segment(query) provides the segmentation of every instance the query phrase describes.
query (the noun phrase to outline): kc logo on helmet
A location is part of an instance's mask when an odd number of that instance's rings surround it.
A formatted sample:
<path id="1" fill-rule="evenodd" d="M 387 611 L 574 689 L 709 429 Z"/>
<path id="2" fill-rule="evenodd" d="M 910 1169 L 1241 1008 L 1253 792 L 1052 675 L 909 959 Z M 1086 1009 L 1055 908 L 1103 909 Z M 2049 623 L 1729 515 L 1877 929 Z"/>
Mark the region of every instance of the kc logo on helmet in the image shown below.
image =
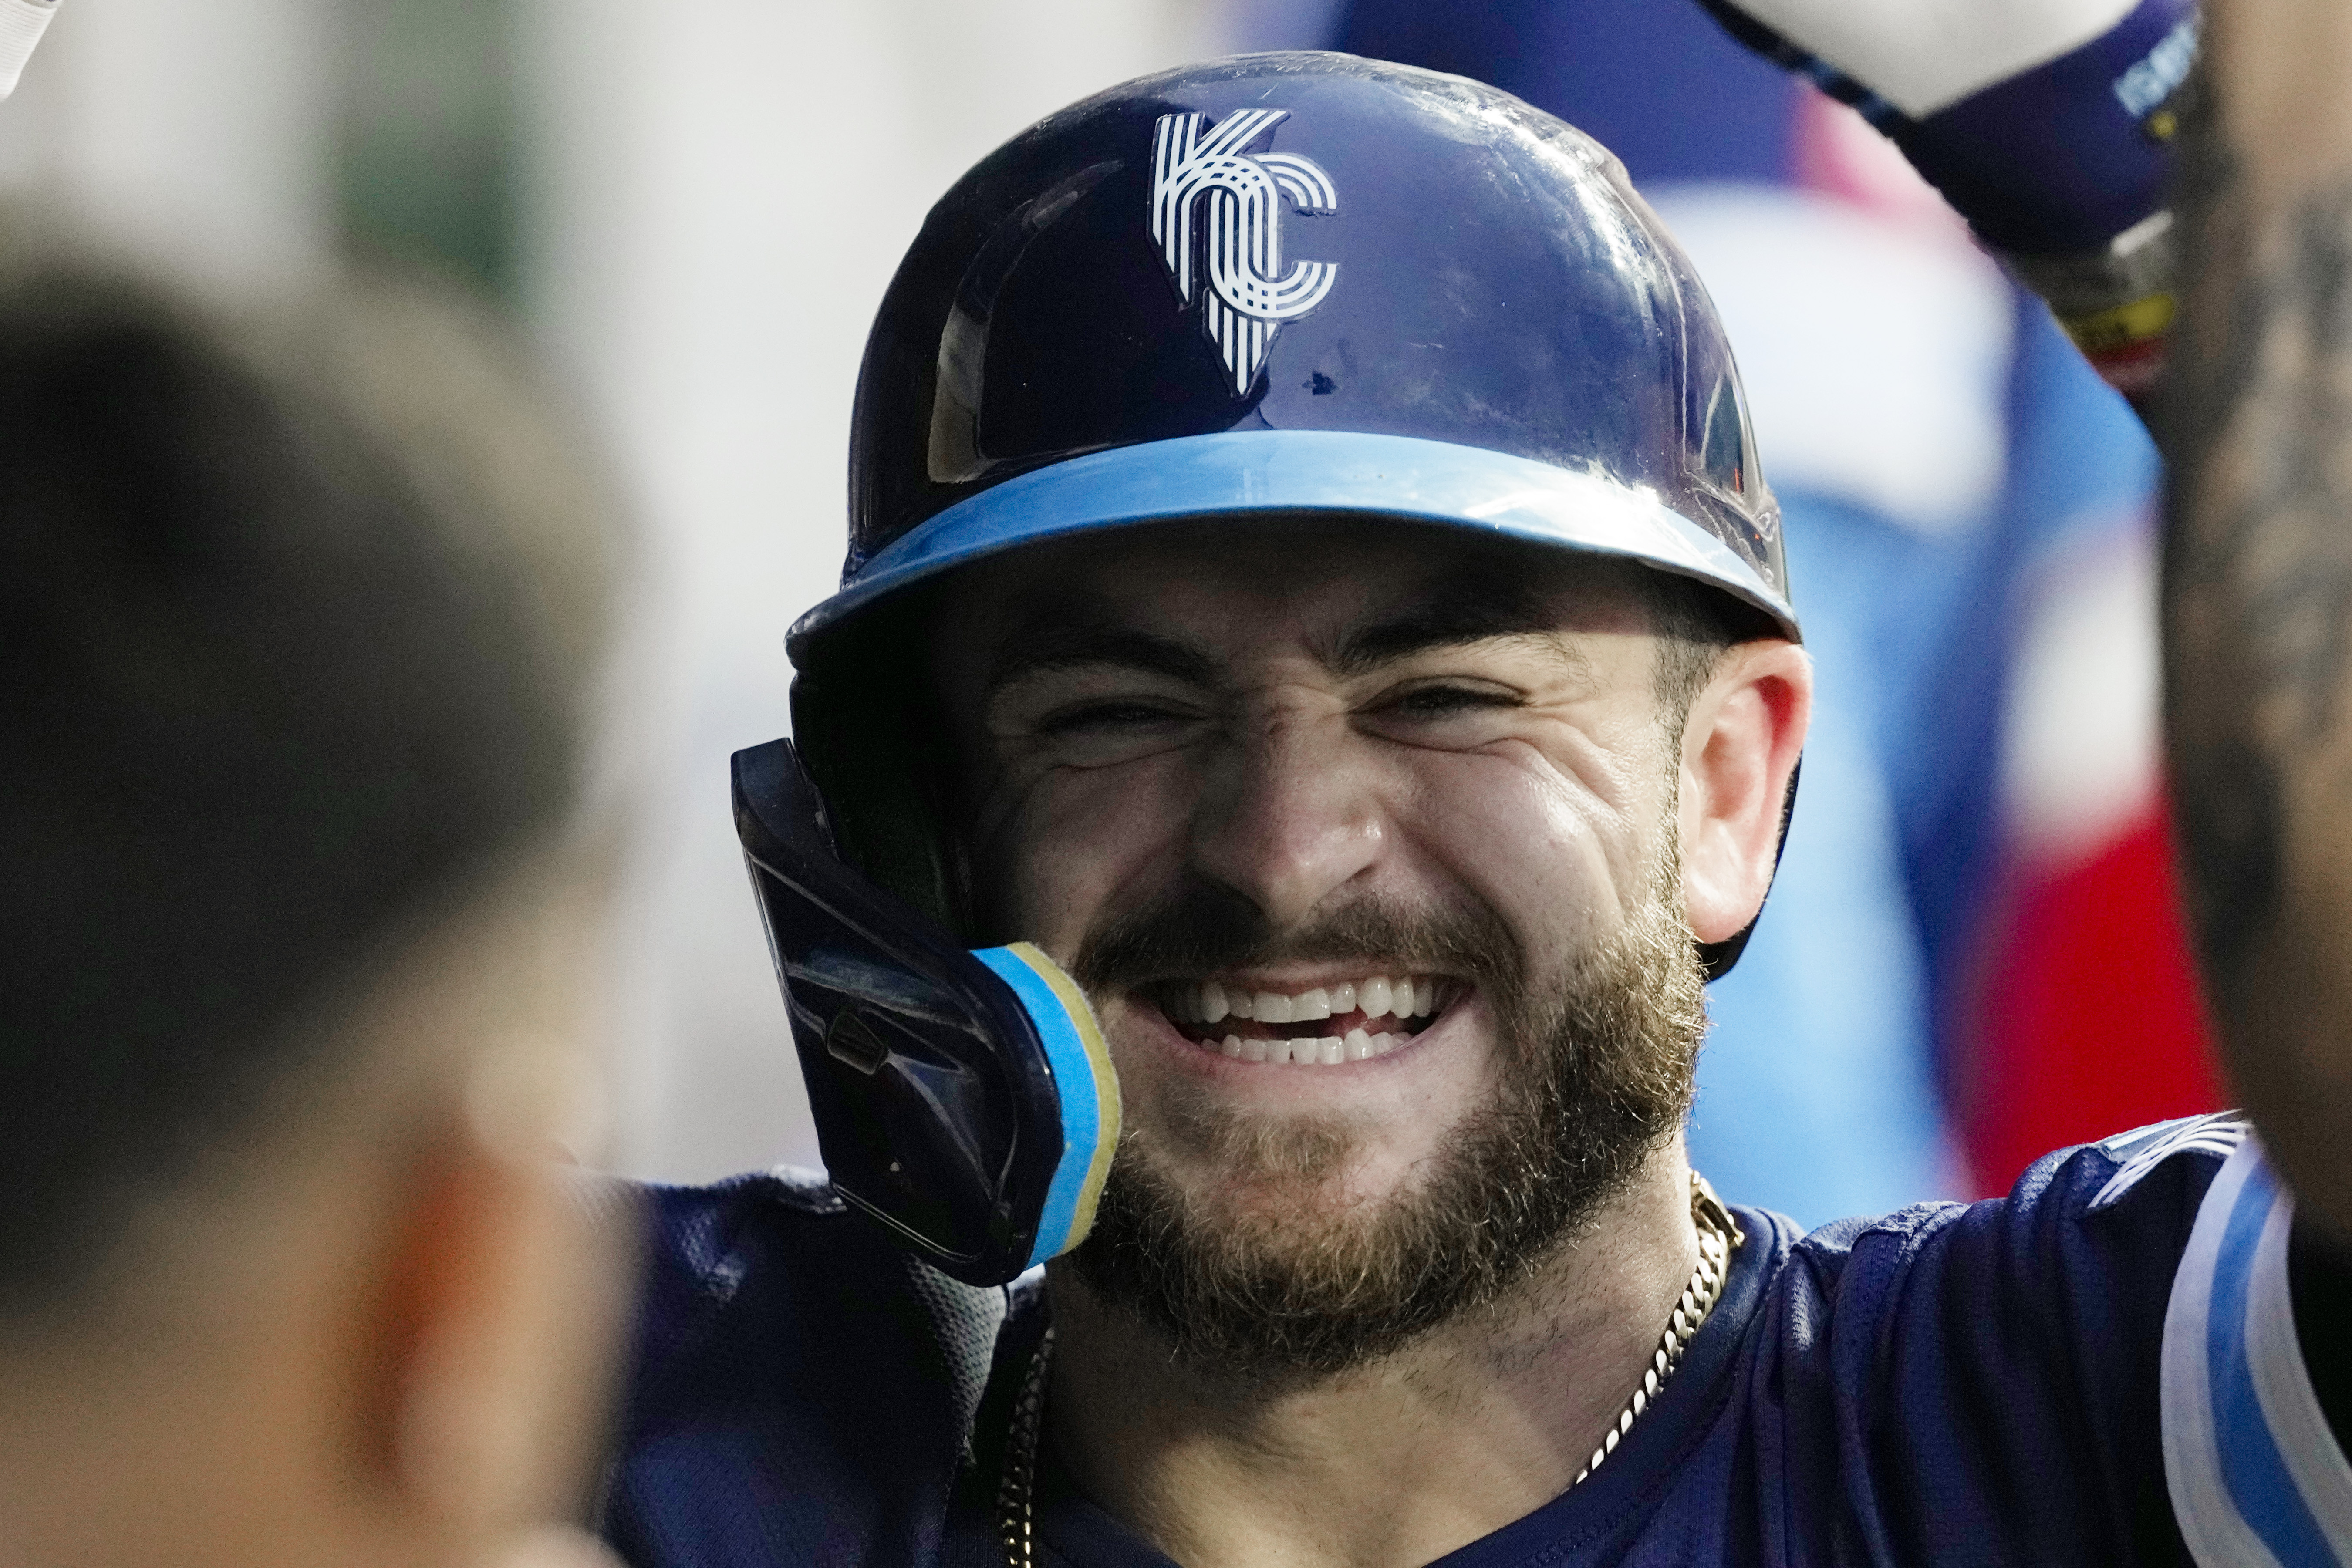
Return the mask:
<path id="1" fill-rule="evenodd" d="M 1286 110 L 1250 109 L 1236 111 L 1213 127 L 1198 113 L 1162 115 L 1155 129 L 1150 233 L 1181 300 L 1190 306 L 1196 293 L 1195 258 L 1205 252 L 1208 285 L 1202 321 L 1241 395 L 1255 383 L 1280 322 L 1307 314 L 1328 296 L 1339 270 L 1333 262 L 1298 261 L 1284 271 L 1282 251 L 1283 195 L 1306 213 L 1336 211 L 1336 193 L 1325 171 L 1303 156 L 1268 152 L 1249 156 L 1241 151 L 1288 116 Z M 1205 213 L 1205 245 L 1195 244 L 1197 226 Z"/>

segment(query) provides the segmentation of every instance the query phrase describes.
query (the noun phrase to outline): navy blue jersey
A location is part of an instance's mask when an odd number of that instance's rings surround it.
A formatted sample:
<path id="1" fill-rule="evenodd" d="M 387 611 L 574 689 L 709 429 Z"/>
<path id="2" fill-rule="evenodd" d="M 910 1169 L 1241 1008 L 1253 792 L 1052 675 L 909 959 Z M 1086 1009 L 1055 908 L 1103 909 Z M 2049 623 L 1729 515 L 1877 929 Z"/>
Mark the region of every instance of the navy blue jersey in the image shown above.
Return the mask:
<path id="1" fill-rule="evenodd" d="M 2209 1118 L 2165 1125 L 2047 1157 L 2000 1201 L 1927 1205 L 1803 1234 L 1776 1215 L 1738 1208 L 1747 1233 L 1721 1299 L 1674 1380 L 1587 1481 L 1442 1561 L 1447 1568 L 1572 1568 L 1617 1563 L 2352 1563 L 2352 1475 L 2312 1392 L 2288 1292 L 2291 1204 L 2240 1121 Z M 821 1179 L 779 1172 L 698 1190 L 656 1190 L 651 1281 L 623 1446 L 606 1496 L 607 1536 L 636 1568 L 766 1568 L 772 1564 L 994 1565 L 993 1505 L 1011 1395 L 1045 1324 L 1035 1277 L 991 1291 L 954 1284 L 897 1250 L 830 1197 Z M 1040 1560 L 1076 1568 L 1160 1568 L 1166 1561 L 1076 1491 L 1046 1453 L 1040 1461 Z"/>

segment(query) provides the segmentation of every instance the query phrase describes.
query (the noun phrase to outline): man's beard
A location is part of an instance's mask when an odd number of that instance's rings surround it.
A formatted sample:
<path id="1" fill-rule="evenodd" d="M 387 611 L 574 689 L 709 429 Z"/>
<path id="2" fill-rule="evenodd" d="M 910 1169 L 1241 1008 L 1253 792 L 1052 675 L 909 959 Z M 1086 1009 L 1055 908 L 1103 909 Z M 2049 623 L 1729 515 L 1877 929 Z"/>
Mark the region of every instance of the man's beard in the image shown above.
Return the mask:
<path id="1" fill-rule="evenodd" d="M 1299 1118 L 1238 1117 L 1203 1101 L 1177 1100 L 1167 1130 L 1129 1126 L 1087 1238 L 1071 1257 L 1077 1274 L 1106 1303 L 1137 1316 L 1192 1364 L 1261 1384 L 1322 1378 L 1385 1355 L 1451 1319 L 1505 1299 L 1582 1227 L 1679 1129 L 1690 1103 L 1696 1059 L 1705 1027 L 1704 979 L 1690 933 L 1667 900 L 1679 882 L 1668 855 L 1622 929 L 1569 973 L 1545 984 L 1530 976 L 1510 931 L 1490 910 L 1416 915 L 1360 904 L 1298 935 L 1271 942 L 1250 905 L 1206 888 L 1130 919 L 1086 944 L 1075 969 L 1088 989 L 1273 963 L 1412 960 L 1476 981 L 1495 1025 L 1498 1086 L 1490 1102 L 1445 1135 L 1412 1186 L 1376 1204 L 1248 1214 L 1189 1197 L 1160 1156 L 1161 1142 L 1181 1143 L 1220 1180 L 1238 1187 L 1312 1186 L 1349 1165 L 1353 1139 L 1344 1123 Z"/>

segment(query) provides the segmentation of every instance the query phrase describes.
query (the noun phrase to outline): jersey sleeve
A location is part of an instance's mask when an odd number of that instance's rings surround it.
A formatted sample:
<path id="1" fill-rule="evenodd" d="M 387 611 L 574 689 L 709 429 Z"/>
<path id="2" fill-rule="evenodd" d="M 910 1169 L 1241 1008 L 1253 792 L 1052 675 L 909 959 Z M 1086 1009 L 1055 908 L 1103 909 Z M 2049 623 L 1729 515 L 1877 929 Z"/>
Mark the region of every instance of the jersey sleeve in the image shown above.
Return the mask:
<path id="1" fill-rule="evenodd" d="M 2248 1133 L 2228 1156 L 2204 1196 L 2171 1287 L 2159 1363 L 2162 1444 L 2168 1488 L 2183 1537 L 2200 1567 L 2352 1565 L 2352 1475 L 2314 1391 L 2296 1331 L 2289 1284 L 2288 1253 L 2294 1202 L 2264 1157 L 2259 1140 Z"/>

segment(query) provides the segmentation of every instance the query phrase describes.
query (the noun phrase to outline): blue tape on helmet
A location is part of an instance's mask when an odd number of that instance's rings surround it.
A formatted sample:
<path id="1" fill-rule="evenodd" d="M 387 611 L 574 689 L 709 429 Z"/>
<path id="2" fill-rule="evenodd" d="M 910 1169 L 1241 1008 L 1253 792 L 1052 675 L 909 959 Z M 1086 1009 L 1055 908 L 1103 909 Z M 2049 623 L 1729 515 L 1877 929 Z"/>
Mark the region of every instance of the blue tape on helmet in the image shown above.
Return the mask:
<path id="1" fill-rule="evenodd" d="M 1082 993 L 1064 971 L 1033 943 L 975 951 L 973 956 L 1009 984 L 1034 1022 L 1050 1062 L 1061 1105 L 1063 1150 L 1045 1201 L 1029 1264 L 1040 1264 L 1077 1246 L 1090 1230 L 1121 1130 L 1121 1104 L 1116 1074 L 1100 1027 Z"/>

